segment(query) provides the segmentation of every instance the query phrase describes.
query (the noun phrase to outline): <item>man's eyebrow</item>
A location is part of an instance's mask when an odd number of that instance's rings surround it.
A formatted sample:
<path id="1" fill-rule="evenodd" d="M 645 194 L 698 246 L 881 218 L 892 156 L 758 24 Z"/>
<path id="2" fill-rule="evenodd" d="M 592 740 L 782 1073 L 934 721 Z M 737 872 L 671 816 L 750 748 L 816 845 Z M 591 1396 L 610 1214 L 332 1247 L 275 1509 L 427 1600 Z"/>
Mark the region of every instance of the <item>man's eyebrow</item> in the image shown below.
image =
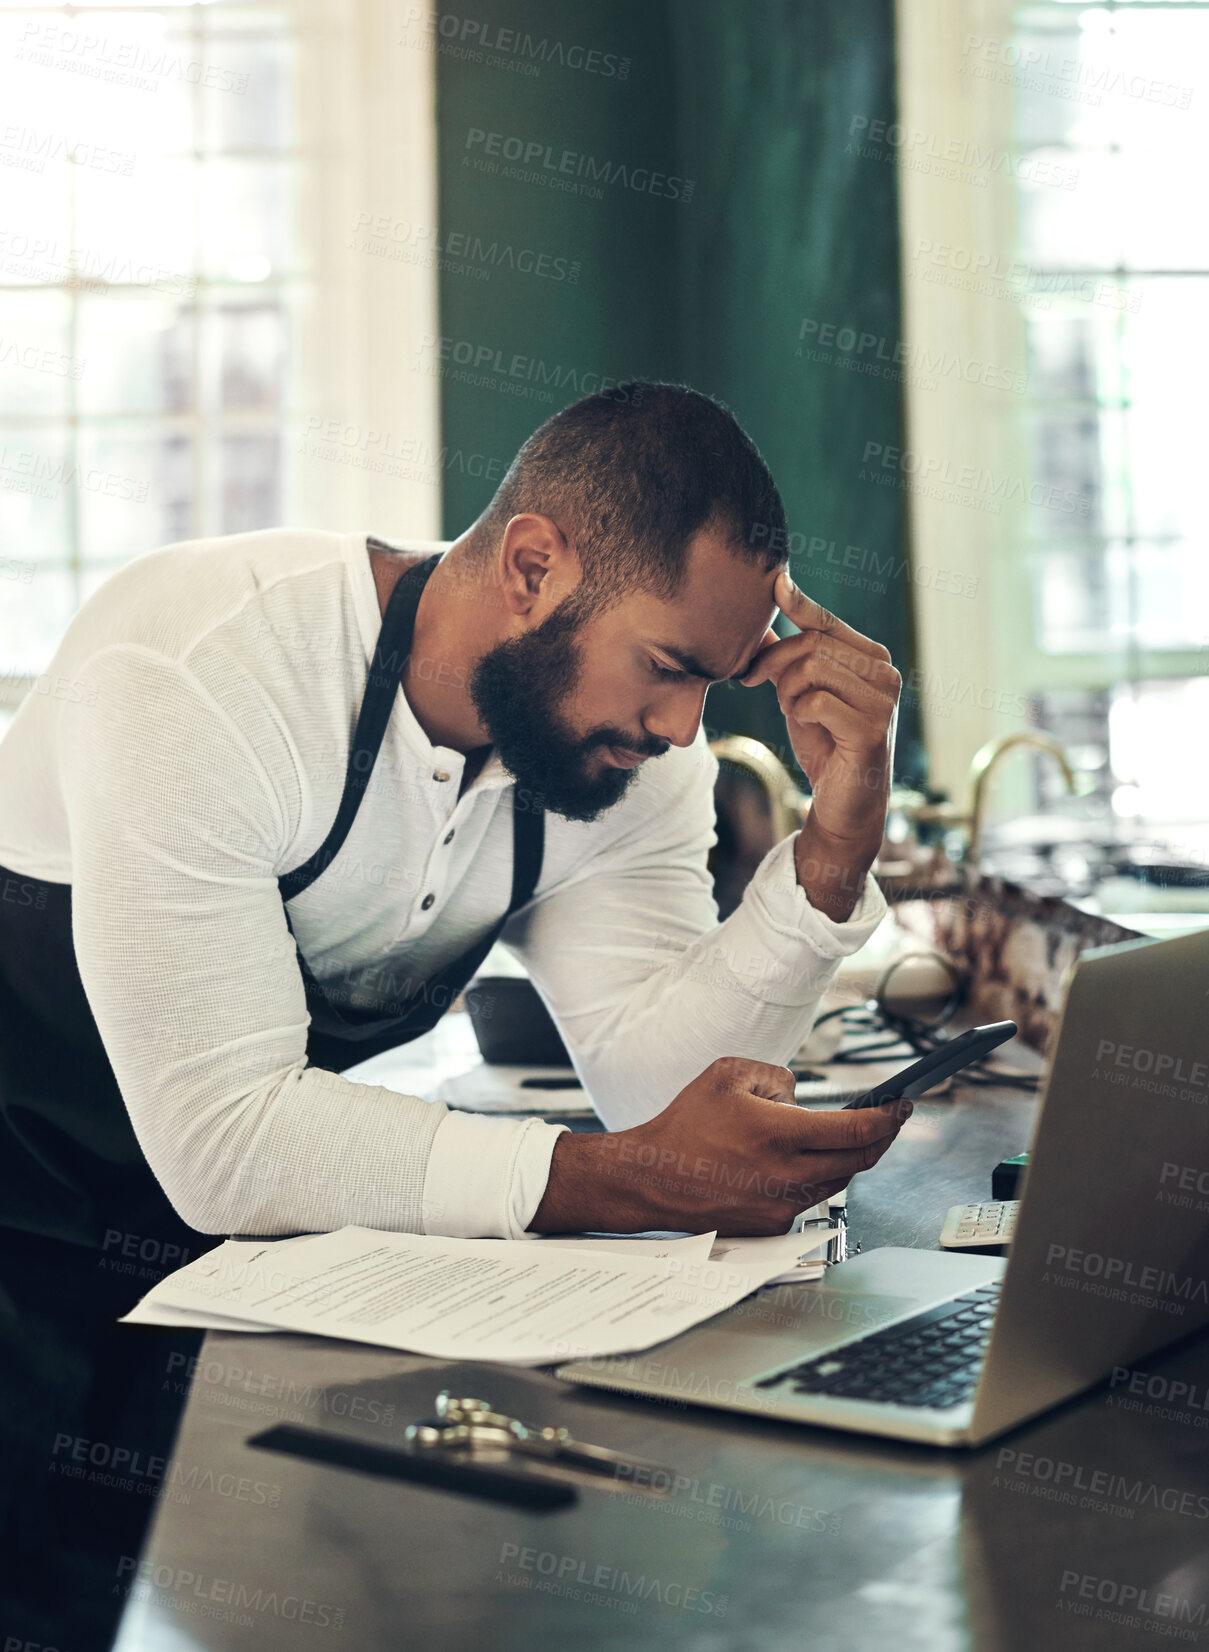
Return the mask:
<path id="1" fill-rule="evenodd" d="M 660 643 L 655 645 L 663 652 L 675 660 L 678 665 L 691 674 L 702 678 L 710 682 L 737 681 L 747 674 L 755 660 L 755 655 L 741 670 L 729 677 L 715 673 L 699 661 L 690 653 L 674 646 Z"/>

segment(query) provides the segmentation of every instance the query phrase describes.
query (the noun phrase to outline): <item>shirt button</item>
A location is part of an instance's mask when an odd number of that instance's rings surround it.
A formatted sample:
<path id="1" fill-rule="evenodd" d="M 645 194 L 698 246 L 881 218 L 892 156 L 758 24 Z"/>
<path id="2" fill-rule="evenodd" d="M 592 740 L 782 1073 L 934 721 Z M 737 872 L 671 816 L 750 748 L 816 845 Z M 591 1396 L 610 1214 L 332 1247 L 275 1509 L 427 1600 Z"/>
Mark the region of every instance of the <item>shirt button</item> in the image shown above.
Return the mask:
<path id="1" fill-rule="evenodd" d="M 423 910 L 428 910 L 434 904 L 435 898 L 434 894 L 428 893 L 424 898 L 421 904 Z"/>
<path id="2" fill-rule="evenodd" d="M 451 829 L 446 835 L 442 842 L 445 844 L 449 844 L 452 840 L 455 834 L 454 829 Z"/>
<path id="3" fill-rule="evenodd" d="M 441 771 L 435 771 L 433 774 L 434 781 L 443 782 L 449 780 L 450 776 L 447 772 Z"/>

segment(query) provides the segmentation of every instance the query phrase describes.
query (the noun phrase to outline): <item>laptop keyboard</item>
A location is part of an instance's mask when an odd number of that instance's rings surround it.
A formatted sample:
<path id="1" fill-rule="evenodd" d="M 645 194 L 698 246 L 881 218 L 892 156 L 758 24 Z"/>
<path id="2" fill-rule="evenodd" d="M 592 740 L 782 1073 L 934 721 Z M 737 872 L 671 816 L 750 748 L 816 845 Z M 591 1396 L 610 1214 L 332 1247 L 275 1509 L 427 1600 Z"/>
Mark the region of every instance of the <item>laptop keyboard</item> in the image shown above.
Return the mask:
<path id="1" fill-rule="evenodd" d="M 754 1386 L 768 1388 L 791 1382 L 794 1392 L 879 1403 L 946 1409 L 968 1401 L 976 1386 L 1001 1288 L 997 1281 L 846 1346 L 763 1379 Z"/>

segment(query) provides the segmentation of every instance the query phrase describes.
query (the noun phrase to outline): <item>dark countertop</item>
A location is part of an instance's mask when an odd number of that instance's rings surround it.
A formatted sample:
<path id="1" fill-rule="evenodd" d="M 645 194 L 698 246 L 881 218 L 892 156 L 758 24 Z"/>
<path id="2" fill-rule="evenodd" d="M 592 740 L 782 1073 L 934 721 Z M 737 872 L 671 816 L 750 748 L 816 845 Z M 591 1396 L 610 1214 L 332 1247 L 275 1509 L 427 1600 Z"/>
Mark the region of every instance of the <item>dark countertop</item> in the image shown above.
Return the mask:
<path id="1" fill-rule="evenodd" d="M 975 1452 L 950 1452 L 575 1389 L 543 1371 L 441 1362 L 310 1337 L 208 1334 L 192 1382 L 170 1472 L 142 1560 L 126 1559 L 119 1587 L 130 1587 L 118 1652 L 169 1652 L 176 1648 L 440 1648 L 442 1652 L 588 1652 L 660 1642 L 701 1652 L 873 1652 L 1005 1652 L 1041 1648 L 1094 1652 L 1209 1636 L 1209 1440 L 1209 1411 L 1126 1410 L 1105 1386 Z M 388 1444 L 446 1388 L 482 1396 L 529 1421 L 566 1424 L 577 1437 L 668 1463 L 683 1481 L 667 1504 L 590 1489 L 572 1508 L 534 1514 L 249 1449 L 246 1437 L 276 1420 L 347 1429 Z M 864 1245 L 933 1246 L 948 1205 L 988 1194 L 993 1163 L 1026 1147 L 1036 1101 L 1017 1090 L 956 1088 L 940 1100 L 922 1100 L 894 1151 L 849 1191 L 851 1231 Z M 1160 1380 L 1179 1374 L 1204 1386 L 1209 1334 L 1147 1361 Z M 1068 1489 L 1102 1470 L 1124 1477 L 1116 1505 Z"/>

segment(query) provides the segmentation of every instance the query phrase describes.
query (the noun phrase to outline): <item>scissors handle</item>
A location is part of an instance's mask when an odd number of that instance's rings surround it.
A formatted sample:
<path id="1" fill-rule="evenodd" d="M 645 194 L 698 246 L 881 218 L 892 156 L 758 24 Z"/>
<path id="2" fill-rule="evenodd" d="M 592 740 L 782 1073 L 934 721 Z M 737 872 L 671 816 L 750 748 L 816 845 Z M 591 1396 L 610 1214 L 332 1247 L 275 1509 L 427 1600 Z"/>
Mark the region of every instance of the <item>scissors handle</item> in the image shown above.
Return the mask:
<path id="1" fill-rule="evenodd" d="M 648 1495 L 663 1496 L 670 1494 L 674 1476 L 669 1468 L 640 1458 L 574 1440 L 564 1427 L 534 1428 L 493 1409 L 486 1402 L 469 1398 L 458 1399 L 445 1390 L 436 1397 L 437 1418 L 408 1427 L 407 1438 L 420 1446 L 472 1453 L 477 1446 L 538 1458 L 550 1464 L 602 1475 L 608 1473 Z M 618 1470 L 630 1471 L 623 1479 Z"/>

